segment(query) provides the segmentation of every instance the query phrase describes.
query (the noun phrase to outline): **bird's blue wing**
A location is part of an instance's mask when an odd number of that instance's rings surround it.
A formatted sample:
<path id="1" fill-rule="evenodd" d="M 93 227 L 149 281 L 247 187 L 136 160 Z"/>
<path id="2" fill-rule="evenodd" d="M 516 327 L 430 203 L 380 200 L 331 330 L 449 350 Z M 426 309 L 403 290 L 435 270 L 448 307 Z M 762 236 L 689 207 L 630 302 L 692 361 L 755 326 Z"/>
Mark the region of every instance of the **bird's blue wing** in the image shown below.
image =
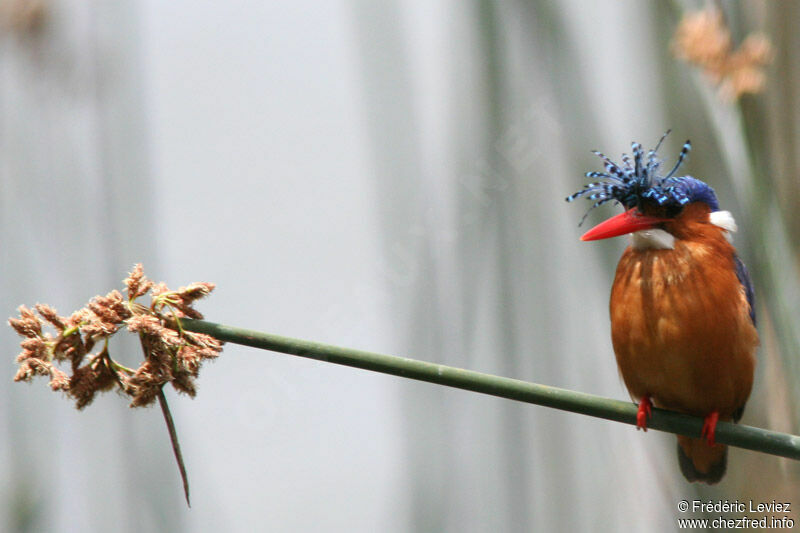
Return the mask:
<path id="1" fill-rule="evenodd" d="M 744 288 L 747 300 L 750 306 L 750 317 L 755 327 L 756 324 L 756 320 L 754 294 L 754 288 L 748 270 L 738 256 L 734 256 L 737 277 Z M 734 423 L 738 422 L 741 418 L 746 405 L 744 404 L 733 413 L 733 419 Z"/>
<path id="2" fill-rule="evenodd" d="M 756 323 L 755 307 L 754 296 L 754 288 L 748 271 L 743 262 L 739 258 L 738 256 L 734 256 L 737 277 L 745 290 L 747 300 L 750 306 L 750 316 L 755 326 Z"/>

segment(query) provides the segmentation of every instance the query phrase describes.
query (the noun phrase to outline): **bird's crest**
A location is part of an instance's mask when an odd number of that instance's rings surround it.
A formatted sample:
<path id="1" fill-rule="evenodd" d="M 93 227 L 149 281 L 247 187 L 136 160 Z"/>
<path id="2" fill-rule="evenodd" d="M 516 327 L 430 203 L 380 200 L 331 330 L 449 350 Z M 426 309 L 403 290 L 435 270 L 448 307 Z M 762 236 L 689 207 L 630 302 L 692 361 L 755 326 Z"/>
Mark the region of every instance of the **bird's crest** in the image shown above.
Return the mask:
<path id="1" fill-rule="evenodd" d="M 640 143 L 632 142 L 632 158 L 627 154 L 622 155 L 622 165 L 616 164 L 601 152 L 592 151 L 604 161 L 604 172 L 586 172 L 585 177 L 599 180 L 585 185 L 583 189 L 566 198 L 568 203 L 582 196 L 594 202 L 581 220 L 581 224 L 592 209 L 612 200 L 622 204 L 626 209 L 641 207 L 643 203 L 649 203 L 677 213 L 686 205 L 694 201 L 704 201 L 716 212 L 719 208 L 713 189 L 705 183 L 690 176 L 674 176 L 691 149 L 690 140 L 685 142 L 676 163 L 666 175 L 659 175 L 658 171 L 663 161 L 657 157 L 657 151 L 670 131 L 668 130 L 653 149 L 647 152 L 646 158 Z"/>

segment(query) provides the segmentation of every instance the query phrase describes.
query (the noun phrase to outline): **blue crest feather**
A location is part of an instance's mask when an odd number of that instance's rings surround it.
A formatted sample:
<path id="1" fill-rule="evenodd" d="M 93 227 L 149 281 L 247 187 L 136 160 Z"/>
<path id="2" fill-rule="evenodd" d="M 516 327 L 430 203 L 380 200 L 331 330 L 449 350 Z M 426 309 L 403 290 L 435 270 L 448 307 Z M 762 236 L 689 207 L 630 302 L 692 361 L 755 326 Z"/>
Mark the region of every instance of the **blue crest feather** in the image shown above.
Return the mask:
<path id="1" fill-rule="evenodd" d="M 713 189 L 705 183 L 690 176 L 674 176 L 692 148 L 689 140 L 685 142 L 676 162 L 670 171 L 664 175 L 658 174 L 662 163 L 656 153 L 669 132 L 669 129 L 662 137 L 654 149 L 648 151 L 646 158 L 640 143 L 632 143 L 633 159 L 627 154 L 622 155 L 622 165 L 616 164 L 601 152 L 593 151 L 604 163 L 604 172 L 593 171 L 585 173 L 586 177 L 598 180 L 584 186 L 584 188 L 566 198 L 568 203 L 582 196 L 593 202 L 581 221 L 581 225 L 591 210 L 612 200 L 623 205 L 627 209 L 641 206 L 645 203 L 655 204 L 660 207 L 671 208 L 679 210 L 691 202 L 702 201 L 709 205 L 714 212 L 720 209 Z"/>

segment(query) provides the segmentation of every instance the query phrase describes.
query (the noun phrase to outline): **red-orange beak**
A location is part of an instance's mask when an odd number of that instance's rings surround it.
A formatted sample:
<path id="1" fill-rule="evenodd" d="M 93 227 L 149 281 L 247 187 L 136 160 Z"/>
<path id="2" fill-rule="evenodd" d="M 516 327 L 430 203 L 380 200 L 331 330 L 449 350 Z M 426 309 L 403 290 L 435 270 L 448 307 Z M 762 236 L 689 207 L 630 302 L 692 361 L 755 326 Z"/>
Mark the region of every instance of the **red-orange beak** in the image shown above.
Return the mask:
<path id="1" fill-rule="evenodd" d="M 609 238 L 655 227 L 659 224 L 669 220 L 668 218 L 663 218 L 644 215 L 637 211 L 635 207 L 602 222 L 585 233 L 581 238 L 582 241 L 589 241 Z"/>

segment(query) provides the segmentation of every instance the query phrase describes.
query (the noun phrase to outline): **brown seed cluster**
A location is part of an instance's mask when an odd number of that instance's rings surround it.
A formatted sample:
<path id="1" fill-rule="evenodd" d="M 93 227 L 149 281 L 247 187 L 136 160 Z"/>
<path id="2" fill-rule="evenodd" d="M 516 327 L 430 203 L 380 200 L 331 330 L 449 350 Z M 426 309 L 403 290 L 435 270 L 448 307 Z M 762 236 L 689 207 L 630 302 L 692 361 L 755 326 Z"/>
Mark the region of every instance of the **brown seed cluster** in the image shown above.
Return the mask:
<path id="1" fill-rule="evenodd" d="M 704 10 L 686 14 L 681 21 L 674 35 L 673 50 L 675 56 L 701 67 L 712 82 L 719 87 L 720 96 L 729 101 L 738 99 L 743 93 L 760 93 L 767 80 L 762 68 L 772 60 L 772 47 L 768 38 L 761 34 L 750 34 L 735 51 L 731 34 L 719 9 L 712 7 Z"/>
<path id="2" fill-rule="evenodd" d="M 51 9 L 46 0 L 3 0 L 0 4 L 0 26 L 14 30 L 20 33 L 34 32 L 40 29 L 44 24 Z"/>
<path id="3" fill-rule="evenodd" d="M 9 324 L 24 338 L 21 343 L 22 351 L 15 360 L 20 365 L 14 381 L 31 381 L 35 375 L 49 376 L 51 389 L 63 391 L 76 401 L 76 406 L 80 409 L 91 403 L 97 393 L 116 388 L 132 398 L 131 407 L 138 407 L 152 404 L 161 388 L 169 382 L 178 391 L 194 396 L 196 392 L 195 381 L 203 361 L 216 358 L 222 350 L 222 343 L 209 335 L 184 331 L 180 327 L 180 318 L 202 318 L 202 314 L 193 308 L 195 301 L 210 293 L 215 288 L 213 283 L 194 283 L 172 292 L 164 283 L 154 283 L 145 277 L 141 264 L 137 264 L 125 281 L 127 299 L 116 289 L 105 296 L 96 296 L 83 308 L 66 317 L 59 316 L 53 308 L 45 304 L 37 304 L 32 310 L 24 306 L 19 307 L 20 318 L 9 318 Z M 112 360 L 108 349 L 109 339 L 122 328 L 138 334 L 145 357 L 139 369 L 130 369 Z M 150 292 L 151 304 L 147 307 L 135 301 Z M 57 367 L 60 363 L 68 366 L 69 373 Z M 48 323 L 56 333 L 43 330 Z M 95 353 L 91 353 L 95 346 L 103 346 Z"/>

